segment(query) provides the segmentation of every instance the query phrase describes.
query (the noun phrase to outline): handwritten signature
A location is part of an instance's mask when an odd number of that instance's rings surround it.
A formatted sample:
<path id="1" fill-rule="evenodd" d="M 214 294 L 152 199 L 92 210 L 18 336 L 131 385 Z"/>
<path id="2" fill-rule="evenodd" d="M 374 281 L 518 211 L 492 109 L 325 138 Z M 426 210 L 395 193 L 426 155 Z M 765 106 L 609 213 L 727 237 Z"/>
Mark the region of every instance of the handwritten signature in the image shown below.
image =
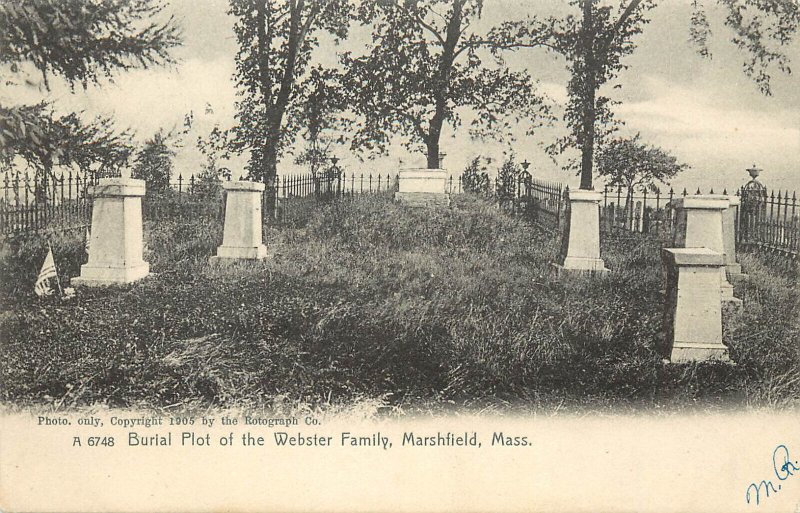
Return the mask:
<path id="1" fill-rule="evenodd" d="M 763 480 L 758 483 L 753 482 L 746 488 L 746 500 L 749 505 L 753 500 L 756 506 L 760 504 L 763 491 L 765 497 L 770 497 L 770 493 L 776 494 L 783 488 L 780 482 L 785 481 L 791 477 L 800 475 L 794 472 L 800 472 L 800 463 L 791 459 L 788 448 L 782 444 L 776 447 L 772 455 L 774 473 L 778 481 L 777 486 L 773 482 L 773 480 Z"/>

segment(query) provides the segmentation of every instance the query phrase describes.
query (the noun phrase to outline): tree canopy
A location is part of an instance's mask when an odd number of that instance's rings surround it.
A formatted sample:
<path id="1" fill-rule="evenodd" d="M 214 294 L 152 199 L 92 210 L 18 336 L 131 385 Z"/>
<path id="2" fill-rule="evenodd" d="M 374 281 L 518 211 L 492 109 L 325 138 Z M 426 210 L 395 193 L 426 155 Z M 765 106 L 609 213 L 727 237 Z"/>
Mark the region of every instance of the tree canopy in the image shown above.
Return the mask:
<path id="1" fill-rule="evenodd" d="M 158 0 L 0 0 L 0 26 L 5 27 L 0 36 L 0 63 L 11 65 L 12 71 L 18 71 L 21 63 L 31 63 L 41 74 L 47 87 L 49 74 L 60 76 L 71 84 L 79 83 L 85 87 L 91 82 L 96 82 L 100 76 L 111 77 L 114 71 L 172 62 L 169 51 L 181 43 L 180 29 L 172 16 L 163 22 L 154 21 L 165 7 Z"/>
<path id="2" fill-rule="evenodd" d="M 643 143 L 639 133 L 633 137 L 627 138 L 623 137 L 610 139 L 597 154 L 597 174 L 608 178 L 608 185 L 625 187 L 630 197 L 636 188 L 654 191 L 659 183 L 666 184 L 679 173 L 688 169 L 688 165 L 678 162 L 677 158 L 663 149 Z"/>
<path id="3" fill-rule="evenodd" d="M 425 149 L 428 168 L 439 168 L 440 137 L 446 123 L 455 128 L 461 125 L 459 108 L 470 108 L 476 115 L 471 124 L 471 136 L 511 137 L 512 125 L 524 121 L 533 121 L 532 127 L 549 115 L 548 107 L 536 90 L 532 79 L 526 71 L 513 71 L 503 65 L 499 58 L 493 67 L 484 63 L 479 50 L 488 49 L 497 55 L 502 50 L 525 46 L 547 46 L 551 29 L 544 24 L 528 30 L 529 36 L 541 35 L 541 39 L 531 37 L 523 43 L 512 32 L 494 31 L 479 35 L 470 29 L 481 15 L 483 0 L 432 0 L 404 1 L 365 0 L 359 7 L 358 20 L 372 26 L 372 44 L 366 55 L 357 57 L 348 52 L 342 56 L 347 91 L 353 109 L 360 119 L 353 140 L 352 148 L 384 152 L 392 134 L 403 135 L 408 149 Z"/>
<path id="4" fill-rule="evenodd" d="M 303 83 L 313 50 L 319 43 L 317 35 L 320 31 L 328 32 L 339 38 L 345 37 L 349 26 L 351 3 L 345 0 L 230 0 L 230 13 L 238 18 L 234 28 L 239 47 L 236 57 L 236 76 L 239 98 L 237 105 L 236 150 L 250 150 L 250 158 L 247 168 L 250 177 L 264 181 L 269 187 L 274 184 L 280 152 L 292 142 L 300 127 L 299 121 L 302 117 Z"/>
<path id="5" fill-rule="evenodd" d="M 564 118 L 571 132 L 551 147 L 557 154 L 575 146 L 582 152 L 579 166 L 573 161 L 566 164 L 568 169 L 580 168 L 581 188 L 591 190 L 592 184 L 595 147 L 602 144 L 618 128 L 612 110 L 613 100 L 599 92 L 604 85 L 610 82 L 625 68 L 623 58 L 635 51 L 634 37 L 642 33 L 652 11 L 659 5 L 659 0 L 621 0 L 617 2 L 602 3 L 597 0 L 573 0 L 572 5 L 581 10 L 580 18 L 570 14 L 561 26 L 574 28 L 553 36 L 559 42 L 555 46 L 567 58 L 570 75 L 568 86 L 569 102 L 565 110 Z M 800 6 L 797 2 L 781 0 L 717 0 L 718 7 L 725 15 L 722 24 L 732 31 L 731 41 L 745 56 L 743 70 L 746 76 L 750 77 L 764 94 L 771 95 L 771 77 L 774 71 L 791 72 L 788 55 L 783 51 L 792 40 L 800 23 Z M 702 56 L 711 57 L 709 43 L 712 33 L 709 11 L 702 0 L 694 0 L 692 15 L 688 23 L 691 41 Z"/>
<path id="6" fill-rule="evenodd" d="M 0 164 L 7 169 L 15 156 L 20 157 L 39 174 L 50 173 L 54 165 L 77 166 L 84 171 L 97 171 L 98 166 L 106 172 L 112 172 L 125 164 L 132 151 L 132 132 L 128 130 L 117 131 L 111 118 L 99 117 L 88 123 L 81 120 L 79 112 L 57 117 L 50 104 L 43 102 L 35 105 L 4 110 L 7 117 L 17 117 L 21 126 L 29 126 L 27 130 L 21 133 L 21 137 L 6 137 L 0 149 Z M 11 133 L 4 126 L 0 125 L 0 133 Z"/>
<path id="7" fill-rule="evenodd" d="M 180 29 L 173 16 L 158 22 L 165 5 L 157 0 L 0 0 L 0 26 L 5 27 L 0 34 L 0 61 L 7 74 L 2 77 L 5 85 L 15 85 L 25 74 L 27 65 L 31 65 L 41 74 L 45 87 L 50 89 L 50 75 L 62 78 L 72 86 L 79 84 L 85 88 L 103 77 L 110 78 L 115 71 L 173 62 L 168 51 L 181 43 Z M 37 170 L 48 171 L 55 161 L 73 161 L 85 168 L 91 158 L 106 165 L 120 165 L 120 159 L 127 159 L 130 150 L 125 141 L 129 136 L 129 132 L 115 133 L 110 119 L 99 119 L 90 124 L 83 124 L 75 113 L 55 120 L 50 104 L 42 103 L 35 105 L 0 105 L 0 156 L 7 165 L 16 154 L 30 162 L 38 161 Z"/>

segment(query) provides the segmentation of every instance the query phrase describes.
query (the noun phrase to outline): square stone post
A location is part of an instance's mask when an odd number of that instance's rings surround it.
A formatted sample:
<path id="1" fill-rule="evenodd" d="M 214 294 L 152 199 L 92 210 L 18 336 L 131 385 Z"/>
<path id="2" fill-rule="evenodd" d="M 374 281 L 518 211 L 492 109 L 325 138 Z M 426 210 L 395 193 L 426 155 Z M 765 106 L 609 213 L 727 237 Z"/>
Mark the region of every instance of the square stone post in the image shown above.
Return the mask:
<path id="1" fill-rule="evenodd" d="M 222 184 L 227 193 L 224 227 L 223 244 L 217 248 L 217 255 L 210 258 L 212 262 L 241 259 L 263 259 L 267 257 L 266 247 L 262 242 L 262 194 L 265 189 L 265 184 L 257 182 L 241 181 L 229 181 Z"/>
<path id="2" fill-rule="evenodd" d="M 741 265 L 737 262 L 736 249 L 736 219 L 738 210 L 740 206 L 740 198 L 734 194 L 727 196 L 729 203 L 729 207 L 723 212 L 723 239 L 726 268 L 728 275 L 733 275 L 742 276 L 742 271 Z"/>
<path id="3" fill-rule="evenodd" d="M 721 254 L 725 257 L 725 247 L 723 225 L 724 212 L 729 209 L 730 204 L 728 196 L 718 195 L 696 195 L 683 197 L 674 201 L 677 212 L 676 230 L 674 236 L 674 246 L 680 248 L 695 248 L 704 247 Z M 725 266 L 720 271 L 720 291 L 722 300 L 741 305 L 741 300 L 733 296 L 733 287 L 727 279 Z"/>
<path id="4" fill-rule="evenodd" d="M 450 206 L 450 195 L 446 193 L 446 187 L 448 175 L 444 169 L 405 169 L 398 172 L 398 190 L 394 196 L 394 200 L 413 206 Z"/>
<path id="5" fill-rule="evenodd" d="M 729 361 L 727 349 L 722 342 L 722 322 L 719 289 L 721 273 L 720 269 L 724 270 L 724 258 L 722 254 L 706 248 L 668 248 L 662 250 L 662 260 L 666 268 L 666 299 L 664 323 L 666 336 L 665 342 L 670 355 L 670 360 L 674 363 L 714 359 L 718 360 Z"/>
<path id="6" fill-rule="evenodd" d="M 143 260 L 143 231 L 141 199 L 145 194 L 145 181 L 131 178 L 105 178 L 99 180 L 98 185 L 91 187 L 88 192 L 93 198 L 91 233 L 88 262 L 81 266 L 81 275 L 71 280 L 71 285 L 84 286 L 98 286 L 129 283 L 141 279 L 149 274 L 149 264 Z"/>
<path id="7" fill-rule="evenodd" d="M 567 222 L 564 240 L 567 246 L 565 251 L 562 247 L 562 262 L 554 264 L 558 271 L 597 272 L 607 272 L 604 262 L 600 257 L 600 217 L 599 204 L 602 198 L 601 193 L 593 190 L 580 190 L 569 191 L 569 218 Z"/>

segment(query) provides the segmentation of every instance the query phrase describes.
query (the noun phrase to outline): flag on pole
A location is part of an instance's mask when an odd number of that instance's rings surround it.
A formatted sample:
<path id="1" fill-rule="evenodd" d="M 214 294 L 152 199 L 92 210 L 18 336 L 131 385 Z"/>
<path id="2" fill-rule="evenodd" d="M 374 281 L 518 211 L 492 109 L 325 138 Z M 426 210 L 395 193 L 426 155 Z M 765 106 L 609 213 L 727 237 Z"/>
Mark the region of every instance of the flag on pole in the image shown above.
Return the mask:
<path id="1" fill-rule="evenodd" d="M 53 255 L 52 250 L 49 246 L 49 250 L 37 279 L 34 287 L 34 291 L 39 297 L 53 294 L 54 290 L 50 282 L 52 278 L 58 278 Z"/>

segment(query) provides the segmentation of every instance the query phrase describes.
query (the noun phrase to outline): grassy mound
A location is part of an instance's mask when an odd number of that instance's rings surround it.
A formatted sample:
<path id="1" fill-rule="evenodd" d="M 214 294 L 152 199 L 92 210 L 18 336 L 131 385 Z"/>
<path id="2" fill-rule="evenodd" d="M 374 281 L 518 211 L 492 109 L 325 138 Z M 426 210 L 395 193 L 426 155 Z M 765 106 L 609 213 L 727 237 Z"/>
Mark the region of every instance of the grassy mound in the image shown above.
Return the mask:
<path id="1" fill-rule="evenodd" d="M 662 307 L 659 247 L 648 239 L 604 242 L 604 257 L 614 272 L 600 279 L 554 277 L 549 268 L 557 253 L 556 238 L 498 211 L 492 204 L 461 196 L 452 209 L 416 210 L 392 203 L 388 197 L 375 195 L 330 204 L 315 211 L 304 228 L 265 230 L 271 260 L 214 267 L 207 263 L 222 238 L 217 214 L 146 224 L 147 259 L 156 275 L 126 288 L 84 289 L 71 301 L 38 300 L 29 294 L 37 269 L 27 273 L 13 270 L 32 265 L 35 243 L 8 248 L 3 265 L 5 309 L 0 320 L 0 398 L 19 403 L 49 403 L 64 407 L 100 403 L 116 405 L 261 407 L 297 401 L 314 406 L 364 400 L 410 410 L 451 405 L 491 408 L 501 405 L 599 407 L 666 407 L 747 405 L 794 405 L 800 393 L 799 295 L 795 284 L 777 279 L 754 259 L 745 262 L 752 279 L 736 287 L 745 300 L 744 314 L 726 314 L 724 337 L 738 365 L 710 364 L 669 365 L 662 363 Z M 83 239 L 76 234 L 53 249 L 79 247 Z M 61 270 L 77 276 L 74 254 Z"/>

